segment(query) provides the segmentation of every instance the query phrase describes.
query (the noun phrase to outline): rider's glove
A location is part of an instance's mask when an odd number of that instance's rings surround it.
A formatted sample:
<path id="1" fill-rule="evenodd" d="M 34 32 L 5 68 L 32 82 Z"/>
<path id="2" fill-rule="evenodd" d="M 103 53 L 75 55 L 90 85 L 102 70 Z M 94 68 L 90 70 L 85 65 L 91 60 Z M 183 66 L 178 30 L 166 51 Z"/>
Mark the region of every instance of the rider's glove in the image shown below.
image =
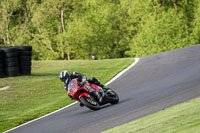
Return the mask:
<path id="1" fill-rule="evenodd" d="M 108 87 L 104 84 L 100 84 L 100 85 L 103 89 L 107 89 Z"/>
<path id="2" fill-rule="evenodd" d="M 72 100 L 73 100 L 73 96 L 69 95 L 68 95 L 71 99 Z"/>

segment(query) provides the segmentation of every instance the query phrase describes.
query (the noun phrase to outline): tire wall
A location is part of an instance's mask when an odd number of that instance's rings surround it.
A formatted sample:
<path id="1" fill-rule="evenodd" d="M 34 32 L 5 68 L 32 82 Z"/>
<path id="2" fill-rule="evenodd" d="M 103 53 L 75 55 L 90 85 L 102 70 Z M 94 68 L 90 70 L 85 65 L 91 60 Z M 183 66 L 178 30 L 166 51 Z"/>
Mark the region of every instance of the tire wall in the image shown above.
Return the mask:
<path id="1" fill-rule="evenodd" d="M 32 46 L 16 46 L 12 47 L 0 47 L 0 78 L 6 77 L 10 77 L 24 75 L 31 75 L 31 67 L 32 61 L 31 63 L 32 51 Z"/>
<path id="2" fill-rule="evenodd" d="M 3 61 L 2 52 L 0 48 L 0 78 L 4 77 L 4 68 Z"/>

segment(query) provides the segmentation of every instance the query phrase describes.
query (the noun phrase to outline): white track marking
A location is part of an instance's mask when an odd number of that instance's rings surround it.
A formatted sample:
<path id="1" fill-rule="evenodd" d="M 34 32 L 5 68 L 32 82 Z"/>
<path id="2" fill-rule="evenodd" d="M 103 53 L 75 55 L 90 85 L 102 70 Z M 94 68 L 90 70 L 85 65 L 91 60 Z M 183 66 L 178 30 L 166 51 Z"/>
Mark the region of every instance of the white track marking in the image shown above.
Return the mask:
<path id="1" fill-rule="evenodd" d="M 78 102 L 75 102 L 62 108 L 50 113 L 43 116 L 30 121 L 18 126 L 4 132 L 2 133 L 7 133 L 18 128 L 33 122 L 43 118 L 51 115 L 60 111 L 73 105 L 77 103 Z"/>
<path id="2" fill-rule="evenodd" d="M 6 90 L 10 88 L 10 86 L 5 86 L 7 87 L 0 88 L 0 92 L 2 90 Z"/>
<path id="3" fill-rule="evenodd" d="M 4 132 L 2 133 L 7 133 L 18 128 L 26 125 L 33 122 L 43 118 L 51 115 L 67 108 L 79 102 L 75 102 L 62 108 L 50 113 L 43 116 L 30 121 L 18 126 Z M 134 66 L 138 63 L 140 59 L 139 58 L 135 58 L 135 62 L 125 69 L 118 74 L 112 79 L 108 82 L 105 84 L 107 85 L 114 81 L 115 80 L 119 77 L 124 73 Z"/>
<path id="4" fill-rule="evenodd" d="M 108 85 L 109 84 L 115 80 L 127 71 L 134 66 L 139 62 L 139 58 L 135 58 L 135 62 L 125 69 L 118 74 L 108 82 L 105 84 Z"/>

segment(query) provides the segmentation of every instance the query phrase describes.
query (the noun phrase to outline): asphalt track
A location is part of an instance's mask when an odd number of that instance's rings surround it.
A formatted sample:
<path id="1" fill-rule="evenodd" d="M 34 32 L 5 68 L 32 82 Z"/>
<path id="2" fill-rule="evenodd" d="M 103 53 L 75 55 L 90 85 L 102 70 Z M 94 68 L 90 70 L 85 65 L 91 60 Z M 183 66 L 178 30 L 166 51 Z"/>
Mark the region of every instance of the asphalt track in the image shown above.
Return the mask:
<path id="1" fill-rule="evenodd" d="M 92 111 L 84 107 L 82 109 L 77 103 L 67 108 L 56 113 L 25 125 L 9 132 L 18 133 L 94 133 L 103 131 L 110 128 L 114 127 L 159 111 L 169 107 L 200 96 L 200 45 L 197 45 L 189 47 L 175 50 L 145 57 L 141 57 L 139 63 L 110 84 L 109 87 L 113 88 L 120 96 L 120 103 L 112 106 L 109 105 L 105 106 L 99 111 Z"/>

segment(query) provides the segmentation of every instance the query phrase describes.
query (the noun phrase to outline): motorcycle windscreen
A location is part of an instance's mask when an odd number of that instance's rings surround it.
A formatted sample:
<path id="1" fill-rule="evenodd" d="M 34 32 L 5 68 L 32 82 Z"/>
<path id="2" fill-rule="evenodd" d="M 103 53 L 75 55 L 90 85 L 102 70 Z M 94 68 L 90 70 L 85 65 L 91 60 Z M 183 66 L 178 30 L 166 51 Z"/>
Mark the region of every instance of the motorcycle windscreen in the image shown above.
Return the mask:
<path id="1" fill-rule="evenodd" d="M 68 95 L 74 96 L 78 89 L 78 86 L 77 79 L 73 79 L 73 81 L 72 79 L 68 85 Z"/>

